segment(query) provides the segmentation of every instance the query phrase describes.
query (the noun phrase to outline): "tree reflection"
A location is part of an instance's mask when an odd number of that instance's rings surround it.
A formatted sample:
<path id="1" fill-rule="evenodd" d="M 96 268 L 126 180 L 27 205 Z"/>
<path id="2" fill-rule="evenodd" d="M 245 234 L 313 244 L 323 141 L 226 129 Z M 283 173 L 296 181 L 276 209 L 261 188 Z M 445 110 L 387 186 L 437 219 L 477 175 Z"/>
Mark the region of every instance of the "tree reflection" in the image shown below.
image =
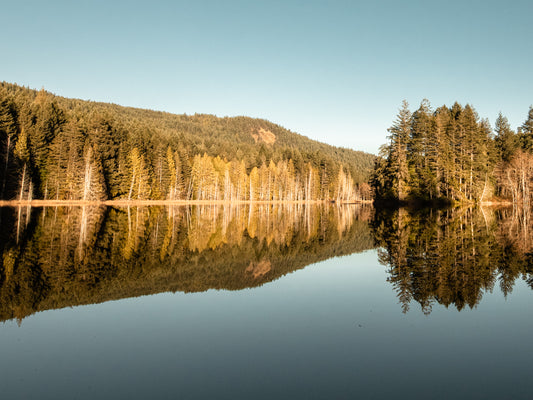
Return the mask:
<path id="1" fill-rule="evenodd" d="M 419 212 L 404 209 L 377 211 L 371 225 L 379 247 L 379 261 L 390 268 L 388 281 L 393 285 L 404 312 L 408 311 L 413 300 L 420 304 L 424 313 L 429 314 L 435 302 L 447 306 L 454 305 L 459 311 L 467 306 L 473 308 L 480 302 L 484 293 L 491 291 L 497 282 L 505 295 L 510 294 L 517 278 L 523 277 L 533 289 L 533 283 L 531 225 L 529 213 L 519 209 L 492 210 L 474 208 L 430 210 Z"/>
<path id="2" fill-rule="evenodd" d="M 369 207 L 292 204 L 257 204 L 241 206 L 185 206 L 102 208 L 93 206 L 73 207 L 52 207 L 27 209 L 1 208 L 2 218 L 0 249 L 0 319 L 21 319 L 37 311 L 168 291 L 196 292 L 211 289 L 235 290 L 258 286 L 312 263 L 332 257 L 373 248 L 374 242 L 368 223 L 373 211 Z"/>
<path id="3" fill-rule="evenodd" d="M 237 290 L 261 285 L 307 265 L 335 256 L 348 254 L 380 246 L 378 253 L 380 262 L 388 266 L 388 280 L 392 285 L 405 313 L 414 302 L 420 304 L 424 313 L 430 313 L 434 304 L 452 305 L 459 310 L 478 305 L 484 294 L 498 287 L 507 297 L 518 279 L 523 279 L 533 288 L 533 260 L 532 219 L 529 212 L 512 208 L 499 210 L 475 208 L 415 211 L 405 209 L 376 211 L 369 207 L 295 204 L 256 204 L 239 206 L 216 205 L 108 208 L 94 207 L 1 208 L 0 251 L 0 320 L 24 317 L 38 311 L 169 291 L 196 292 L 211 289 Z"/>

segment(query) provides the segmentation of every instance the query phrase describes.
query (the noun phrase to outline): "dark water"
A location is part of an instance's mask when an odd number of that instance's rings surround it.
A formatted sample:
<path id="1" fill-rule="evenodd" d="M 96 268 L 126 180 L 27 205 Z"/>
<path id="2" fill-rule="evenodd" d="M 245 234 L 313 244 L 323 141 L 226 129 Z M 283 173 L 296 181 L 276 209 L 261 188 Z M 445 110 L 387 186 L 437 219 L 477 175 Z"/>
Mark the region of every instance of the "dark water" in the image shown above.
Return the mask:
<path id="1" fill-rule="evenodd" d="M 528 214 L 507 211 L 461 210 L 410 212 L 403 210 L 380 212 L 365 207 L 259 206 L 254 207 L 90 208 L 1 209 L 0 335 L 0 376 L 2 399 L 177 398 L 181 399 L 364 398 L 531 398 L 529 385 L 533 353 L 529 342 L 533 331 L 533 258 Z"/>

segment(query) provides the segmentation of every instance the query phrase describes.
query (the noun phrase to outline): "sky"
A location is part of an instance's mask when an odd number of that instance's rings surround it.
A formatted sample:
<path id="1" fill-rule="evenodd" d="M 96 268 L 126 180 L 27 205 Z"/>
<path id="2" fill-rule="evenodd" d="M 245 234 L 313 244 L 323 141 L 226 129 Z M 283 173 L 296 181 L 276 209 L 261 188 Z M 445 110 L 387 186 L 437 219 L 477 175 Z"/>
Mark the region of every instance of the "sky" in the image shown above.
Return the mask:
<path id="1" fill-rule="evenodd" d="M 0 0 L 0 80 L 38 89 L 43 88 L 57 95 L 179 113 L 205 113 L 220 116 L 247 116 L 267 119 L 292 131 L 329 144 L 375 153 L 387 139 L 387 129 L 392 123 L 404 98 L 414 111 L 426 97 L 434 108 L 456 102 L 473 105 L 481 118 L 488 118 L 492 125 L 501 111 L 514 129 L 523 123 L 533 102 L 533 1 L 430 1 L 316 1 L 310 0 L 226 1 L 110 1 L 16 1 Z"/>

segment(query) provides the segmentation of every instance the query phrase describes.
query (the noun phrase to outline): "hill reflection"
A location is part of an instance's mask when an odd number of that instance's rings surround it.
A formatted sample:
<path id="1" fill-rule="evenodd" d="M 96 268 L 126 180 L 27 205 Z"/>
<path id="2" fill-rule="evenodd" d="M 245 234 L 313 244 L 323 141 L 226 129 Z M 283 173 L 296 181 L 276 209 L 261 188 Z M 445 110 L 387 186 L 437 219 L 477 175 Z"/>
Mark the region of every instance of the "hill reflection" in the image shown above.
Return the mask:
<path id="1" fill-rule="evenodd" d="M 516 280 L 522 277 L 533 289 L 533 249 L 531 217 L 528 211 L 512 209 L 496 210 L 470 209 L 428 210 L 421 212 L 413 212 L 406 209 L 394 210 L 383 210 L 375 214 L 372 224 L 376 242 L 381 248 L 378 252 L 380 262 L 389 267 L 389 281 L 394 288 L 405 313 L 413 301 L 420 304 L 424 313 L 430 314 L 433 304 L 454 305 L 459 311 L 467 306 L 473 308 L 480 302 L 484 293 L 491 292 L 497 283 L 505 296 L 511 293 Z"/>
<path id="2" fill-rule="evenodd" d="M 229 207 L 219 206 L 191 206 L 110 208 L 90 207 L 2 208 L 0 239 L 0 320 L 20 319 L 39 311 L 170 291 L 196 292 L 211 289 L 235 290 L 258 286 L 313 263 L 332 257 L 361 251 L 375 247 L 368 223 L 374 211 L 368 207 L 289 204 Z"/>

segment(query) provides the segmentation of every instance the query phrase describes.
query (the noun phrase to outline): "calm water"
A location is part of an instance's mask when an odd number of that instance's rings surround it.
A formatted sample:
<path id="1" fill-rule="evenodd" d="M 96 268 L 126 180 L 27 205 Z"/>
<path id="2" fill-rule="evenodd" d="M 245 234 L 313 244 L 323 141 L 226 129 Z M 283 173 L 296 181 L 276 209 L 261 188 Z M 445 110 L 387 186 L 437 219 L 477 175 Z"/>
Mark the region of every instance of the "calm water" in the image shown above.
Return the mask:
<path id="1" fill-rule="evenodd" d="M 533 350 L 529 343 L 533 329 L 533 266 L 529 216 L 511 211 L 463 210 L 410 213 L 405 210 L 376 213 L 368 207 L 265 206 L 261 207 L 81 208 L 1 209 L 0 344 L 0 379 L 3 399 L 127 399 L 142 398 L 219 399 L 444 398 L 532 398 L 529 387 Z"/>

